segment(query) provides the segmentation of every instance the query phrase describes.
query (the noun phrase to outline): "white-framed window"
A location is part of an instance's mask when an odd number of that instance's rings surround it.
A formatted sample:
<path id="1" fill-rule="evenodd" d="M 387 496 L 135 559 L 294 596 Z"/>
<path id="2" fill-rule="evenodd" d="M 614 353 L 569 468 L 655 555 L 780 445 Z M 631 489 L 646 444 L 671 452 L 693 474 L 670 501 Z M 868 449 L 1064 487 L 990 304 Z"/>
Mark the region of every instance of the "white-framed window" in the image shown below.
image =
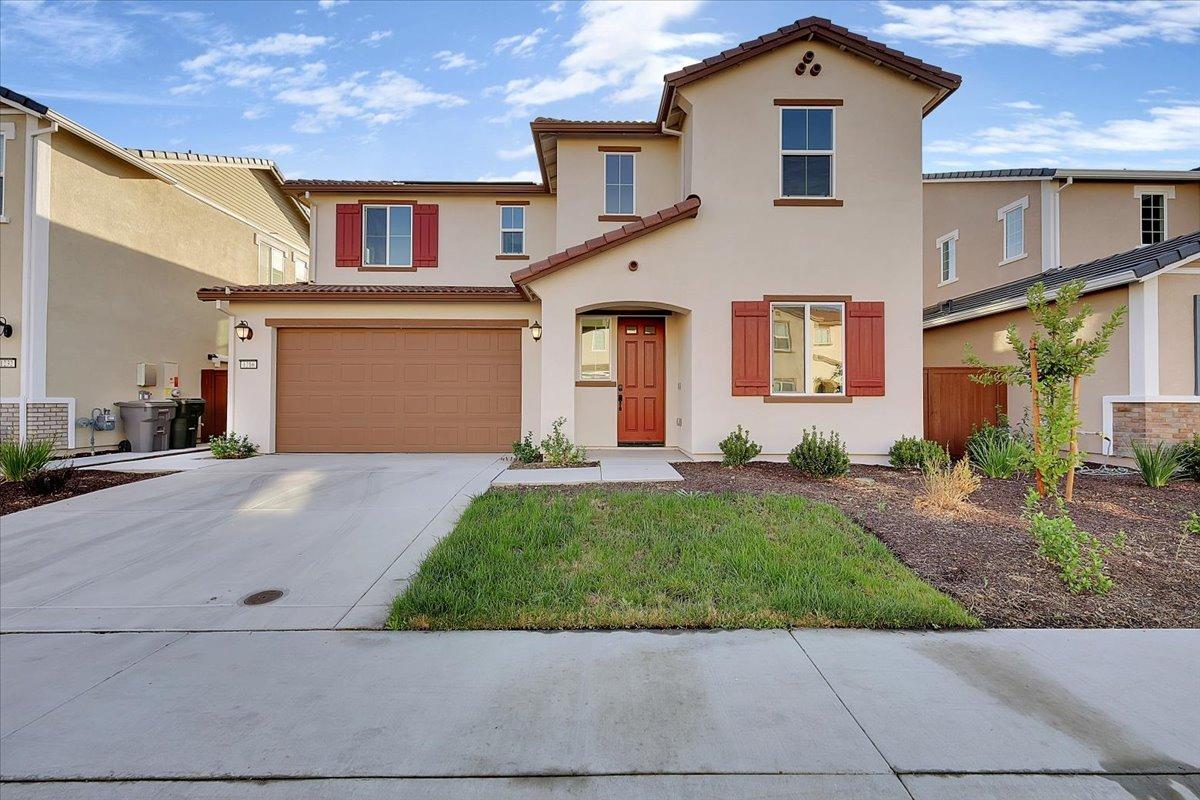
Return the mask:
<path id="1" fill-rule="evenodd" d="M 834 198 L 835 121 L 833 108 L 780 107 L 780 179 L 779 196 L 783 198 Z"/>
<path id="2" fill-rule="evenodd" d="M 580 381 L 614 381 L 613 357 L 614 353 L 612 332 L 614 324 L 613 317 L 578 317 L 579 366 L 578 375 Z"/>
<path id="3" fill-rule="evenodd" d="M 307 283 L 309 280 L 309 275 L 308 262 L 297 257 L 294 261 L 295 266 L 296 280 L 297 283 Z"/>
<path id="4" fill-rule="evenodd" d="M 363 209 L 363 264 L 370 266 L 393 266 L 408 267 L 412 265 L 412 207 L 408 205 L 365 205 Z"/>
<path id="5" fill-rule="evenodd" d="M 269 263 L 269 284 L 276 285 L 285 283 L 285 255 L 284 251 L 268 245 Z"/>
<path id="6" fill-rule="evenodd" d="M 8 140 L 15 139 L 15 123 L 0 123 L 0 222 L 7 222 L 5 197 L 7 185 L 6 177 L 7 173 L 7 160 Z"/>
<path id="7" fill-rule="evenodd" d="M 1002 222 L 1003 238 L 1003 257 L 1001 265 L 1026 257 L 1025 242 L 1024 213 L 1029 205 L 1029 199 L 1027 195 L 997 210 L 997 220 Z"/>
<path id="8" fill-rule="evenodd" d="M 774 343 L 779 344 L 782 325 L 787 327 L 788 350 L 773 347 L 771 369 L 771 394 L 794 395 L 841 395 L 845 394 L 844 377 L 845 349 L 844 334 L 845 305 L 840 302 L 781 302 L 770 305 Z"/>
<path id="9" fill-rule="evenodd" d="M 1134 196 L 1139 200 L 1140 212 L 1140 245 L 1148 245 L 1164 241 L 1169 238 L 1168 227 L 1167 201 L 1175 198 L 1175 186 L 1134 186 Z"/>
<path id="10" fill-rule="evenodd" d="M 936 240 L 939 263 L 939 286 L 955 282 L 957 278 L 957 241 L 959 237 L 959 230 L 954 230 Z"/>
<path id="11" fill-rule="evenodd" d="M 635 158 L 633 153 L 604 153 L 605 184 L 604 189 L 604 213 L 616 215 L 635 215 Z"/>
<path id="12" fill-rule="evenodd" d="M 523 255 L 525 251 L 525 206 L 501 206 L 501 246 L 500 253 L 507 255 Z"/>

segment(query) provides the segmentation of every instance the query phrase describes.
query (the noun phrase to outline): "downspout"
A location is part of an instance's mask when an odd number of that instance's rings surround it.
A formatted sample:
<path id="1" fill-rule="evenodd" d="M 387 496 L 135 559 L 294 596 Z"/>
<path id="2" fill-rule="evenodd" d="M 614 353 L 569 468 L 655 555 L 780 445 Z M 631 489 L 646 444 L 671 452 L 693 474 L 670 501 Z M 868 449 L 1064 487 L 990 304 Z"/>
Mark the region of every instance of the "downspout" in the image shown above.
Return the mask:
<path id="1" fill-rule="evenodd" d="M 1061 256 L 1061 193 L 1073 184 L 1074 177 L 1067 177 L 1065 182 L 1058 186 L 1054 191 L 1054 249 L 1053 256 L 1054 266 L 1060 268 L 1063 266 Z"/>
<path id="2" fill-rule="evenodd" d="M 236 429 L 233 424 L 236 409 L 234 404 L 236 377 L 237 371 L 234 367 L 236 355 L 235 349 L 237 338 L 233 330 L 234 322 L 234 316 L 229 307 L 228 300 L 217 300 L 215 304 L 216 309 L 227 316 L 227 349 L 228 353 L 226 357 L 227 367 L 226 433 L 233 433 Z M 230 293 L 230 289 L 226 286 L 226 294 Z"/>
<path id="3" fill-rule="evenodd" d="M 305 191 L 303 196 L 309 208 L 309 222 L 310 226 L 309 243 L 310 247 L 309 260 L 309 283 L 316 283 L 318 257 L 318 213 L 316 205 L 312 201 L 311 192 Z"/>
<path id="4" fill-rule="evenodd" d="M 34 232 L 39 203 L 43 200 L 48 204 L 49 198 L 44 198 L 38 193 L 37 138 L 59 131 L 58 123 L 51 121 L 47 127 L 27 131 L 25 154 L 25 184 L 22 233 L 22 291 L 20 389 L 18 406 L 19 416 L 19 437 L 22 442 L 27 438 L 28 420 L 28 404 L 45 397 L 45 342 L 48 308 L 47 292 L 38 292 L 35 298 L 35 280 L 40 284 L 44 282 L 48 291 L 48 233 L 45 254 L 40 249 L 35 255 L 46 258 L 45 274 L 34 274 Z M 39 336 L 44 345 L 35 355 L 34 342 Z M 68 420 L 69 432 L 73 432 L 73 420 Z M 47 208 L 46 226 L 49 224 Z"/>

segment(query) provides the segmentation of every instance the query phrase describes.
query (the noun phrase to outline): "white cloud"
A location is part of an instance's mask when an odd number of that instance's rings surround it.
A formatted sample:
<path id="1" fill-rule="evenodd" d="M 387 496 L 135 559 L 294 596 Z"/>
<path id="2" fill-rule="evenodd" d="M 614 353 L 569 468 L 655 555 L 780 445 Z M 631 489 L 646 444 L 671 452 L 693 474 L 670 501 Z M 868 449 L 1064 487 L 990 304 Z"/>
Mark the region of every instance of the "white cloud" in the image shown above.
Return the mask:
<path id="1" fill-rule="evenodd" d="M 340 6 L 347 5 L 350 0 L 318 0 L 318 7 L 322 10 L 328 13 L 333 13 L 334 9 Z"/>
<path id="2" fill-rule="evenodd" d="M 500 119 L 523 115 L 527 109 L 607 89 L 609 102 L 625 102 L 652 97 L 661 90 L 662 75 L 699 59 L 691 48 L 703 48 L 703 52 L 710 51 L 727 41 L 725 36 L 715 32 L 676 33 L 668 30 L 670 26 L 693 16 L 700 5 L 693 0 L 675 0 L 671 2 L 642 3 L 631 0 L 604 2 L 590 0 L 579 9 L 583 23 L 567 43 L 571 51 L 559 64 L 559 74 L 551 77 L 511 80 L 506 88 L 505 99 L 511 110 Z"/>
<path id="3" fill-rule="evenodd" d="M 540 172 L 536 170 L 523 170 L 509 175 L 499 175 L 492 173 L 485 174 L 475 180 L 481 181 L 504 182 L 540 182 L 541 178 Z"/>
<path id="4" fill-rule="evenodd" d="M 1158 40 L 1175 43 L 1194 43 L 1200 36 L 1200 14 L 1194 0 L 1142 0 L 1135 2 L 1052 0 L 997 0 L 985 3 L 938 4 L 927 6 L 881 0 L 878 4 L 883 14 L 891 20 L 880 27 L 881 37 L 923 41 L 950 48 L 965 49 L 989 45 L 1021 46 L 1047 50 L 1063 56 L 1094 52 L 1143 40 Z"/>
<path id="5" fill-rule="evenodd" d="M 1060 161 L 1072 158 L 1075 153 L 1099 153 L 1124 154 L 1126 159 L 1139 154 L 1186 151 L 1200 152 L 1200 104 L 1184 104 L 1151 108 L 1147 119 L 1113 119 L 1098 124 L 1086 124 L 1070 111 L 1047 116 L 1032 116 L 1010 127 L 993 126 L 973 132 L 968 139 L 931 141 L 925 148 L 926 153 L 985 156 L 1022 154 L 1057 157 Z"/>
<path id="6" fill-rule="evenodd" d="M 242 149 L 249 154 L 265 156 L 269 158 L 276 158 L 280 156 L 294 153 L 296 149 L 294 145 L 283 143 L 248 145 Z"/>
<path id="7" fill-rule="evenodd" d="M 100 13 L 101 6 L 92 3 L 74 2 L 44 2 L 40 0 L 7 0 L 3 3 L 4 23 L 0 28 L 0 48 L 14 52 L 33 52 L 50 55 L 56 64 L 71 63 L 87 66 L 119 60 L 135 48 L 135 40 L 130 29 L 119 21 Z"/>
<path id="8" fill-rule="evenodd" d="M 44 88 L 35 86 L 27 91 L 30 96 L 38 100 L 48 100 L 61 99 L 111 105 L 161 107 L 166 106 L 195 106 L 195 102 L 176 97 L 166 98 L 139 92 L 106 91 L 91 89 L 66 89 Z"/>
<path id="9" fill-rule="evenodd" d="M 312 84 L 287 88 L 276 94 L 276 99 L 286 104 L 305 108 L 292 128 L 299 133 L 321 133 L 333 127 L 343 119 L 357 119 L 369 125 L 385 125 L 407 117 L 418 108 L 426 106 L 449 108 L 465 105 L 467 101 L 458 95 L 433 91 L 416 80 L 392 71 L 380 72 L 373 81 L 367 79 L 367 74 L 361 72 L 335 84 Z"/>
<path id="10" fill-rule="evenodd" d="M 269 110 L 263 105 L 253 105 L 246 108 L 242 113 L 242 118 L 248 120 L 255 120 L 260 119 L 266 116 Z"/>
<path id="11" fill-rule="evenodd" d="M 522 147 L 511 149 L 502 149 L 497 151 L 496 155 L 503 160 L 515 160 L 533 157 L 535 154 L 535 150 L 533 144 L 529 144 Z"/>
<path id="12" fill-rule="evenodd" d="M 550 13 L 557 14 L 563 11 L 565 6 L 564 0 L 555 0 L 549 3 L 542 8 L 543 13 Z"/>
<path id="13" fill-rule="evenodd" d="M 1027 100 L 1016 101 L 1003 103 L 1004 106 L 1010 108 L 1020 110 L 1034 110 L 1041 109 L 1042 106 Z"/>
<path id="14" fill-rule="evenodd" d="M 294 58 L 307 56 L 330 41 L 327 37 L 290 33 L 280 33 L 249 43 L 230 43 L 211 48 L 202 54 L 182 63 L 183 68 L 189 72 L 199 74 L 232 62 L 243 62 L 247 59 L 259 57 L 287 57 Z"/>
<path id="15" fill-rule="evenodd" d="M 394 32 L 390 29 L 385 30 L 380 30 L 372 31 L 368 36 L 361 40 L 363 44 L 373 47 L 377 47 L 385 40 L 391 37 Z"/>
<path id="16" fill-rule="evenodd" d="M 535 54 L 534 48 L 546 32 L 545 28 L 539 27 L 527 34 L 518 34 L 497 40 L 493 46 L 493 54 L 499 54 L 507 52 L 516 57 L 529 57 Z"/>
<path id="17" fill-rule="evenodd" d="M 456 53 L 448 50 L 443 50 L 434 54 L 432 57 L 440 62 L 439 70 L 465 69 L 471 71 L 481 66 L 480 62 L 470 58 L 460 51 Z"/>

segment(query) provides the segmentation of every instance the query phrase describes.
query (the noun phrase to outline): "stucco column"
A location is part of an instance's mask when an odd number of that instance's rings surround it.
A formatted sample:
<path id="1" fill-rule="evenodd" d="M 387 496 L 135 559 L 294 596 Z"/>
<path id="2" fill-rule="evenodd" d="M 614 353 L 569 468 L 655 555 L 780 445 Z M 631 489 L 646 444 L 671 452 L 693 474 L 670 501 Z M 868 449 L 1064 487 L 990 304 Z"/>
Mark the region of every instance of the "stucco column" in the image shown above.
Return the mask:
<path id="1" fill-rule="evenodd" d="M 574 308 L 564 303 L 549 302 L 543 297 L 541 322 L 543 331 L 539 346 L 541 350 L 541 391 L 540 418 L 542 435 L 548 434 L 555 419 L 564 416 L 567 422 L 563 429 L 565 434 L 574 439 L 575 423 L 574 394 L 575 372 L 575 317 Z"/>
<path id="2" fill-rule="evenodd" d="M 1136 396 L 1154 396 L 1159 394 L 1159 371 L 1158 278 L 1154 277 L 1142 283 L 1130 283 L 1128 328 L 1129 342 L 1129 394 Z"/>

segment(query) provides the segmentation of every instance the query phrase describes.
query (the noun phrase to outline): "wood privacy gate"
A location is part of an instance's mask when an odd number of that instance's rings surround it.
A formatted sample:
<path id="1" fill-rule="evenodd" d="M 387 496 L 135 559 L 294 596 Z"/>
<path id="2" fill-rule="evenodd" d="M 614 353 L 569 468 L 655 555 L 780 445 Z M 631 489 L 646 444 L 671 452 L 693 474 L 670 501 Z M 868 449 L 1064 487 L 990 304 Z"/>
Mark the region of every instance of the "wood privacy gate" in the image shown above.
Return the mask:
<path id="1" fill-rule="evenodd" d="M 924 372 L 924 438 L 944 444 L 956 458 L 964 453 L 967 438 L 974 429 L 986 422 L 996 423 L 1001 413 L 1007 414 L 1007 386 L 1003 384 L 985 386 L 971 381 L 970 376 L 978 371 L 971 367 L 925 367 Z"/>

